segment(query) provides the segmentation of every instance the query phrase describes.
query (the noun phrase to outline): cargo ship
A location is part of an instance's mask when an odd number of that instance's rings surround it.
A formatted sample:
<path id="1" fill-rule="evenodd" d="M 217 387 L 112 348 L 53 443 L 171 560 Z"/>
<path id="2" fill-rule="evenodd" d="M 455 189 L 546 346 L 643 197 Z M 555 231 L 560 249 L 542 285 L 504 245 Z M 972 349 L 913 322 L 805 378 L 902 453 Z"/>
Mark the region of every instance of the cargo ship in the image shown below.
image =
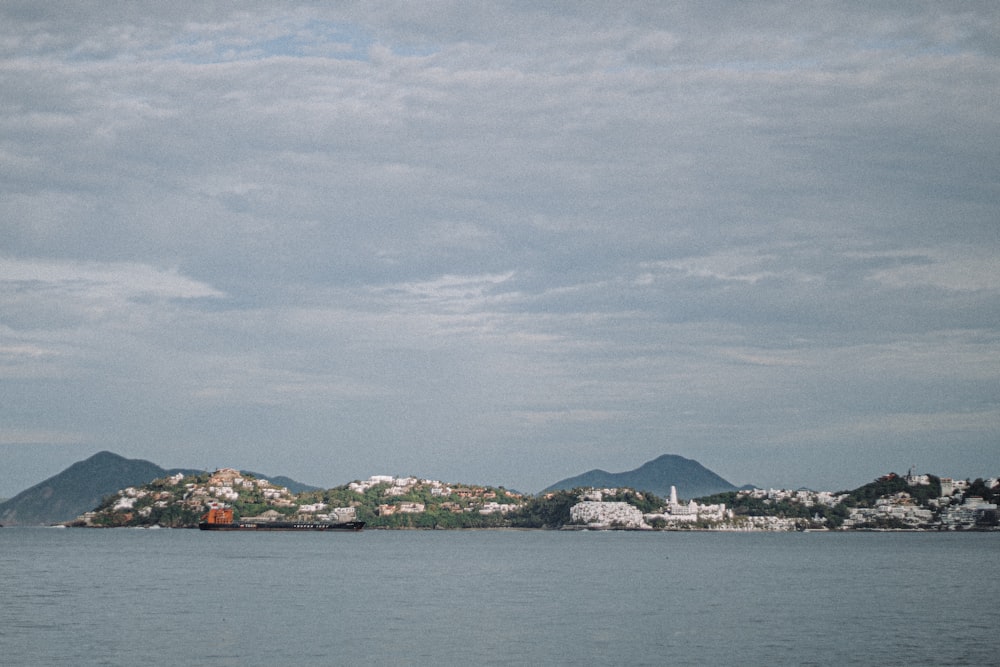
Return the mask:
<path id="1" fill-rule="evenodd" d="M 232 508 L 212 508 L 202 516 L 198 526 L 200 530 L 230 531 L 361 531 L 365 525 L 364 521 L 327 522 L 313 521 L 256 521 L 248 519 L 234 520 Z"/>

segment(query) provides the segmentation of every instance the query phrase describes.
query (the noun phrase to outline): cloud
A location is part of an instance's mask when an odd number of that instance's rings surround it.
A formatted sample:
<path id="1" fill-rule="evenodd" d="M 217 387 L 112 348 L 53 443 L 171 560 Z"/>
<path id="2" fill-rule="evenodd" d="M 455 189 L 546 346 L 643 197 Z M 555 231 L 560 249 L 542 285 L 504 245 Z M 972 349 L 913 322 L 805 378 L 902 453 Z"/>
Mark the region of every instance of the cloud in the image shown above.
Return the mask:
<path id="1" fill-rule="evenodd" d="M 103 263 L 7 258 L 0 265 L 0 299 L 6 311 L 5 324 L 16 331 L 74 327 L 87 323 L 95 325 L 101 322 L 122 322 L 149 309 L 148 304 L 155 301 L 187 300 L 223 297 L 223 293 L 200 282 L 181 275 L 175 270 L 162 270 L 139 263 Z"/>
<path id="2" fill-rule="evenodd" d="M 221 297 L 222 293 L 204 284 L 181 275 L 175 270 L 162 270 L 142 264 L 132 263 L 61 262 L 56 261 L 6 258 L 0 266 L 0 282 L 10 285 L 38 286 L 43 289 L 55 289 L 75 293 L 89 293 L 95 297 L 122 300 L 139 297 L 178 299 Z"/>
<path id="3" fill-rule="evenodd" d="M 469 276 L 445 275 L 433 280 L 398 284 L 376 289 L 376 293 L 382 293 L 390 296 L 394 294 L 402 296 L 408 301 L 419 302 L 423 308 L 426 304 L 432 309 L 439 309 L 448 311 L 476 309 L 481 309 L 497 289 L 514 276 L 513 271 L 505 274 Z"/>
<path id="4" fill-rule="evenodd" d="M 754 459 L 763 472 L 785 470 L 792 485 L 817 484 L 818 439 L 798 447 L 789 435 L 891 415 L 983 412 L 995 404 L 998 285 L 995 180 L 1000 122 L 992 109 L 1000 78 L 996 7 L 857 7 L 606 5 L 598 3 L 534 6 L 452 3 L 407 8 L 373 3 L 306 7 L 76 4 L 70 9 L 9 2 L 0 8 L 0 79 L 10 102 L 0 109 L 0 218 L 0 383 L 13 398 L 1 416 L 24 432 L 86 432 L 108 448 L 120 442 L 133 455 L 219 451 L 224 464 L 262 468 L 288 462 L 332 476 L 367 476 L 380 466 L 459 479 L 492 474 L 526 490 L 593 466 L 624 470 L 669 450 L 748 473 L 730 461 Z M 901 428 L 891 450 L 906 458 L 912 430 Z"/>
<path id="5" fill-rule="evenodd" d="M 922 252 L 915 251 L 907 257 L 911 260 L 898 266 L 878 271 L 872 275 L 872 279 L 891 287 L 899 288 L 911 286 L 930 286 L 957 292 L 996 292 L 1000 287 L 1000 266 L 997 262 L 995 255 L 985 252 L 980 248 L 960 249 L 929 249 Z"/>
<path id="6" fill-rule="evenodd" d="M 50 445 L 80 445 L 88 443 L 88 439 L 81 434 L 77 433 L 39 430 L 20 430 L 0 430 L 0 446 L 27 446 Z"/>
<path id="7" fill-rule="evenodd" d="M 993 433 L 1000 412 L 992 409 L 981 411 L 972 411 L 929 413 L 888 413 L 873 415 L 845 422 L 831 423 L 822 427 L 788 432 L 781 437 L 782 441 L 799 445 L 812 442 L 833 443 L 848 441 L 908 438 L 921 442 L 927 439 L 950 440 L 960 434 L 973 434 L 987 438 Z"/>

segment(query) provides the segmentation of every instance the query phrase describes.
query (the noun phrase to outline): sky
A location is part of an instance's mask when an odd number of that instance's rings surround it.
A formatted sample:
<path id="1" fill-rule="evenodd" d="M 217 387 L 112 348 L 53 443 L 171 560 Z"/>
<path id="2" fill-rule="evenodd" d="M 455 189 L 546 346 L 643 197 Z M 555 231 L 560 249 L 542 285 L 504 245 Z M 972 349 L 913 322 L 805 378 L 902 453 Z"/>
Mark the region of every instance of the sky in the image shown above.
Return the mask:
<path id="1" fill-rule="evenodd" d="M 375 2 L 299 3 L 10 2 L 0 3 L 0 492 L 8 497 L 103 449 L 170 467 L 236 467 L 328 487 L 380 473 L 503 486 L 531 493 L 589 469 L 624 472 L 665 453 L 693 458 L 734 484 L 837 490 L 859 486 L 890 470 L 975 478 L 1000 474 L 1000 7 L 995 2 L 818 3 Z"/>

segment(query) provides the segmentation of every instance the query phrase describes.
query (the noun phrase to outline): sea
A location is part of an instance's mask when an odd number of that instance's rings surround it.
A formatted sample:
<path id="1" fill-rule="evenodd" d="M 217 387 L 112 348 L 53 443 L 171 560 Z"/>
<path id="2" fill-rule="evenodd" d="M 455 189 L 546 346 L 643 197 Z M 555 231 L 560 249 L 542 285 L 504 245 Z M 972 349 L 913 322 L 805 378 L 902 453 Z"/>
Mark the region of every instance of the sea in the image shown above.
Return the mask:
<path id="1" fill-rule="evenodd" d="M 234 533 L 160 529 L 78 529 L 7 527 L 0 529 L 0 664 L 9 666 L 154 665 L 270 666 L 296 665 L 1000 665 L 1000 584 L 997 577 L 1000 533 L 758 533 L 482 530 L 464 531 L 365 531 L 358 533 Z"/>

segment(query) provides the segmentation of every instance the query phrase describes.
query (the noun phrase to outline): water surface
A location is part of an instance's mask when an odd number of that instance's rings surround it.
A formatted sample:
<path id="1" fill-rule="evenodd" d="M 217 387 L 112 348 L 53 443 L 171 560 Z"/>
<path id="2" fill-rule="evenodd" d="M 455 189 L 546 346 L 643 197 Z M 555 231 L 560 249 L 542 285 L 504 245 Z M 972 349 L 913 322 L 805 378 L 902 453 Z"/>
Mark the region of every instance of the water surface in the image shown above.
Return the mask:
<path id="1" fill-rule="evenodd" d="M 210 533 L 188 530 L 2 528 L 0 532 L 0 640 L 5 665 L 302 665 L 306 664 L 569 665 L 988 665 L 1000 662 L 997 560 L 1000 535 L 915 533 L 763 534 L 507 531 L 366 531 L 355 534 L 301 533 Z"/>

